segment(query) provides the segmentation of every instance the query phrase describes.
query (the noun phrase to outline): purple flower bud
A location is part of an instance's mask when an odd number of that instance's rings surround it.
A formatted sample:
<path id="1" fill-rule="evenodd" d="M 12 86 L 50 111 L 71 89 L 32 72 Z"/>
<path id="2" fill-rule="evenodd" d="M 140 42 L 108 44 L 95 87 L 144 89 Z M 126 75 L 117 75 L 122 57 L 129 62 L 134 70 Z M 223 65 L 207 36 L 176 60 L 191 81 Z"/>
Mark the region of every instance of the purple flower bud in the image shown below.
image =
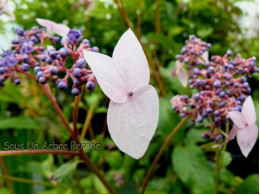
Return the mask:
<path id="1" fill-rule="evenodd" d="M 50 51 L 49 54 L 50 58 L 53 60 L 57 59 L 58 56 L 56 51 Z"/>
<path id="2" fill-rule="evenodd" d="M 84 58 L 81 58 L 77 60 L 76 63 L 76 67 L 81 69 L 86 68 L 86 64 L 87 64 Z"/>
<path id="3" fill-rule="evenodd" d="M 223 91 L 222 90 L 219 94 L 219 95 L 221 98 L 225 97 L 225 92 Z"/>
<path id="4" fill-rule="evenodd" d="M 213 109 L 209 107 L 206 109 L 207 114 L 208 113 L 209 113 L 213 112 Z"/>
<path id="5" fill-rule="evenodd" d="M 60 81 L 60 83 L 59 81 L 57 85 L 58 89 L 62 90 L 66 90 L 68 88 L 68 84 L 66 82 L 62 81 Z"/>
<path id="6" fill-rule="evenodd" d="M 71 92 L 71 94 L 75 96 L 79 95 L 81 91 L 77 88 L 73 88 Z"/>
<path id="7" fill-rule="evenodd" d="M 14 84 L 19 85 L 21 82 L 22 81 L 18 78 L 15 78 L 13 82 Z"/>
<path id="8" fill-rule="evenodd" d="M 42 84 L 46 84 L 47 82 L 46 78 L 43 76 L 42 75 L 39 79 L 39 82 Z"/>
<path id="9" fill-rule="evenodd" d="M 73 71 L 73 75 L 76 77 L 80 77 L 81 75 L 81 69 L 79 68 L 75 68 Z"/>
<path id="10" fill-rule="evenodd" d="M 81 40 L 82 36 L 82 31 L 78 30 L 70 29 L 67 35 L 67 37 L 68 37 L 70 41 L 75 42 L 77 42 Z"/>
<path id="11" fill-rule="evenodd" d="M 42 71 L 38 71 L 37 74 L 36 74 L 38 78 L 39 78 L 43 76 L 43 72 Z"/>
<path id="12" fill-rule="evenodd" d="M 202 123 L 203 122 L 203 118 L 199 116 L 198 118 L 197 116 L 197 121 L 198 123 Z"/>
<path id="13" fill-rule="evenodd" d="M 24 30 L 21 28 L 17 28 L 16 30 L 16 34 L 19 36 L 23 36 L 24 34 Z"/>
<path id="14" fill-rule="evenodd" d="M 52 64 L 53 62 L 53 60 L 52 59 L 47 57 L 46 60 L 46 61 L 48 64 Z"/>
<path id="15" fill-rule="evenodd" d="M 182 47 L 181 53 L 183 54 L 187 53 L 188 50 L 184 47 L 183 49 Z"/>
<path id="16" fill-rule="evenodd" d="M 197 93 L 198 94 L 194 94 L 193 97 L 194 100 L 197 101 L 200 99 L 200 95 Z"/>
<path id="17" fill-rule="evenodd" d="M 210 62 L 206 62 L 205 66 L 209 67 L 211 64 Z"/>
<path id="18" fill-rule="evenodd" d="M 200 70 L 198 68 L 194 68 L 193 74 L 194 73 L 195 74 L 199 74 Z"/>
<path id="19" fill-rule="evenodd" d="M 227 56 L 229 57 L 233 55 L 233 52 L 230 50 L 229 49 L 226 53 Z"/>
<path id="20" fill-rule="evenodd" d="M 84 39 L 83 38 L 82 43 L 89 45 L 90 45 L 90 41 L 88 39 Z"/>
<path id="21" fill-rule="evenodd" d="M 251 60 L 249 64 L 251 66 L 255 66 L 256 64 L 257 63 L 253 60 Z"/>
<path id="22" fill-rule="evenodd" d="M 223 107 L 227 104 L 225 103 L 227 102 L 223 101 L 221 102 L 220 103 L 220 107 Z"/>
<path id="23" fill-rule="evenodd" d="M 25 72 L 29 70 L 30 66 L 27 64 L 23 64 L 21 67 L 21 69 Z"/>
<path id="24" fill-rule="evenodd" d="M 45 56 L 44 54 L 40 56 L 40 60 L 43 62 L 45 62 L 47 58 L 47 56 Z"/>
<path id="25" fill-rule="evenodd" d="M 37 66 L 34 68 L 34 73 L 37 74 L 40 70 L 41 72 L 41 67 Z"/>
<path id="26" fill-rule="evenodd" d="M 57 75 L 58 73 L 58 68 L 56 66 L 52 66 L 50 69 L 50 74 L 53 75 Z"/>
<path id="27" fill-rule="evenodd" d="M 218 110 L 216 110 L 215 112 L 214 110 L 214 115 L 216 116 L 220 116 L 218 115 L 220 114 Z"/>
<path id="28" fill-rule="evenodd" d="M 240 82 L 246 82 L 247 80 L 245 76 L 242 76 L 240 80 L 242 81 Z"/>
<path id="29" fill-rule="evenodd" d="M 244 82 L 243 85 L 244 88 L 248 88 L 249 86 L 248 82 Z"/>
<path id="30" fill-rule="evenodd" d="M 219 88 L 221 86 L 221 82 L 218 80 L 216 80 L 213 85 L 215 88 Z"/>
<path id="31" fill-rule="evenodd" d="M 95 52 L 99 52 L 99 48 L 97 46 L 93 46 L 95 47 L 92 47 L 92 51 Z"/>
<path id="32" fill-rule="evenodd" d="M 0 67 L 0 74 L 4 74 L 5 72 L 5 67 Z"/>
<path id="33" fill-rule="evenodd" d="M 62 47 L 59 51 L 61 57 L 64 58 L 68 57 L 69 53 L 68 49 L 63 47 L 63 49 Z"/>
<path id="34" fill-rule="evenodd" d="M 86 84 L 86 88 L 90 91 L 92 91 L 90 92 L 94 91 L 95 87 L 95 85 L 92 81 L 88 81 Z"/>
<path id="35" fill-rule="evenodd" d="M 176 55 L 175 57 L 178 61 L 180 59 L 181 55 Z"/>
<path id="36" fill-rule="evenodd" d="M 210 73 L 214 73 L 215 71 L 214 67 L 210 66 L 208 69 L 209 74 Z"/>

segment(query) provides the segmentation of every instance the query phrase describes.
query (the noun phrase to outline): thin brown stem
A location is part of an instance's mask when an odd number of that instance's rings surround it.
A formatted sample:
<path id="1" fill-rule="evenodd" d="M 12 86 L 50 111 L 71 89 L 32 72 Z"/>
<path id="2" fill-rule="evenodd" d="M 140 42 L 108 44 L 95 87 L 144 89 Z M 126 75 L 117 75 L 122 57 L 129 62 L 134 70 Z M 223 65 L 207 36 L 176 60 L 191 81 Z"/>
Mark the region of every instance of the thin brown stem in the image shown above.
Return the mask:
<path id="1" fill-rule="evenodd" d="M 94 105 L 91 105 L 87 113 L 85 121 L 83 127 L 80 137 L 81 140 L 84 139 L 85 136 L 91 120 L 93 115 L 94 109 Z"/>
<path id="2" fill-rule="evenodd" d="M 5 164 L 4 159 L 1 155 L 0 158 L 0 163 L 3 173 L 4 176 L 8 177 L 8 171 Z M 12 195 L 14 192 L 12 185 L 10 181 L 11 180 L 7 180 L 5 181 L 7 186 L 7 187 Z"/>
<path id="3" fill-rule="evenodd" d="M 138 4 L 137 17 L 137 33 L 139 37 L 139 39 L 141 39 L 142 33 L 142 24 L 141 26 L 142 22 L 142 2 L 143 2 L 142 0 L 138 0 Z"/>
<path id="4" fill-rule="evenodd" d="M 11 150 L 9 151 L 0 151 L 0 157 L 5 156 L 9 156 L 26 155 L 43 154 L 61 154 L 77 156 L 81 154 L 80 153 L 75 151 L 65 150 Z"/>
<path id="5" fill-rule="evenodd" d="M 54 187 L 58 185 L 54 184 L 53 184 L 45 182 L 31 180 L 22 178 L 14 177 L 12 176 L 0 175 L 0 178 L 3 178 L 9 181 L 11 181 L 23 183 L 33 184 L 45 186 L 49 186 Z"/>
<path id="6" fill-rule="evenodd" d="M 142 193 L 145 193 L 145 190 L 150 179 L 153 171 L 156 165 L 163 153 L 165 149 L 169 144 L 174 136 L 179 130 L 187 121 L 190 117 L 191 116 L 186 116 L 186 117 L 182 119 L 178 125 L 176 126 L 168 137 L 164 142 L 162 146 L 156 156 L 146 176 L 143 185 L 142 189 Z"/>
<path id="7" fill-rule="evenodd" d="M 79 104 L 81 100 L 82 94 L 79 94 L 79 95 L 75 97 L 74 105 L 73 109 L 73 113 L 72 118 L 73 122 L 74 136 L 77 137 L 78 137 L 78 131 L 77 127 L 78 115 Z"/>
<path id="8" fill-rule="evenodd" d="M 69 124 L 69 122 L 68 122 L 60 108 L 51 92 L 48 84 L 42 85 L 40 84 L 41 87 L 47 96 L 55 110 L 59 116 L 66 127 L 69 131 L 71 135 L 74 135 L 73 130 Z"/>
<path id="9" fill-rule="evenodd" d="M 140 43 L 141 44 L 148 61 L 149 64 L 152 70 L 152 72 L 157 83 L 162 96 L 162 97 L 166 97 L 166 93 L 164 87 L 160 78 L 159 74 L 156 69 L 156 66 L 152 59 L 148 53 L 148 51 L 146 47 L 143 43 L 139 36 L 137 36 L 138 39 Z M 119 3 L 119 0 L 114 0 L 116 3 L 118 7 L 119 12 L 121 15 L 127 27 L 132 29 L 132 31 L 136 34 L 137 34 L 130 23 L 124 7 L 124 5 L 122 0 Z"/>
<path id="10" fill-rule="evenodd" d="M 73 130 L 70 126 L 68 122 L 63 114 L 54 97 L 53 97 L 49 87 L 47 86 L 49 85 L 40 85 L 46 94 L 48 98 L 51 102 L 55 110 L 61 119 L 62 121 L 69 131 L 74 141 L 78 144 L 80 144 L 78 137 L 75 137 Z M 105 178 L 100 172 L 98 168 L 96 166 L 90 159 L 88 155 L 82 150 L 80 150 L 80 156 L 84 159 L 86 163 L 94 172 L 98 177 L 102 183 L 106 186 L 110 193 L 115 193 L 115 192 L 108 183 Z"/>

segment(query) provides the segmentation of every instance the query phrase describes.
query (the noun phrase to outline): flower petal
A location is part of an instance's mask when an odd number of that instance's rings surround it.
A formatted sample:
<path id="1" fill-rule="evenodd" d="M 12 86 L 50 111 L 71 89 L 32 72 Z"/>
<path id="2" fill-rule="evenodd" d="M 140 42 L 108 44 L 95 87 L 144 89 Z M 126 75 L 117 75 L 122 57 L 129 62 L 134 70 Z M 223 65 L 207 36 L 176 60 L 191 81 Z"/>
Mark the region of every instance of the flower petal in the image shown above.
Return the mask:
<path id="1" fill-rule="evenodd" d="M 178 70 L 177 68 L 176 73 L 181 83 L 184 87 L 186 87 L 188 82 L 188 75 L 186 71 L 182 68 L 179 69 Z"/>
<path id="2" fill-rule="evenodd" d="M 70 29 L 69 27 L 63 24 L 55 24 L 53 31 L 55 33 L 63 37 L 67 36 L 68 33 Z"/>
<path id="3" fill-rule="evenodd" d="M 183 66 L 181 62 L 177 60 L 175 65 L 176 67 L 176 69 L 182 69 Z"/>
<path id="4" fill-rule="evenodd" d="M 54 26 L 56 23 L 52 21 L 44 19 L 36 18 L 36 20 L 38 23 L 39 24 L 42 26 L 46 27 L 47 28 L 52 31 Z"/>
<path id="5" fill-rule="evenodd" d="M 235 125 L 239 128 L 243 128 L 245 127 L 245 123 L 242 113 L 237 111 L 233 111 L 229 112 L 229 115 Z"/>
<path id="6" fill-rule="evenodd" d="M 108 129 L 113 140 L 119 149 L 135 159 L 138 159 L 142 157 L 146 151 L 151 140 L 155 132 L 157 126 L 159 114 L 159 102 L 157 93 L 153 86 L 148 85 L 135 91 L 132 97 L 128 97 L 127 101 L 121 104 L 114 103 L 113 101 L 110 102 L 108 112 Z"/>
<path id="7" fill-rule="evenodd" d="M 253 101 L 251 96 L 248 96 L 244 102 L 242 108 L 242 113 L 246 123 L 250 125 L 251 124 L 255 123 L 256 121 L 256 113 Z"/>
<path id="8" fill-rule="evenodd" d="M 257 139 L 258 135 L 258 128 L 256 124 L 254 124 L 256 123 L 252 124 L 246 128 L 240 129 L 237 132 L 237 141 L 242 153 L 246 158 L 252 149 Z"/>
<path id="9" fill-rule="evenodd" d="M 46 27 L 48 30 L 61 36 L 66 36 L 69 30 L 69 27 L 65 26 L 67 25 L 62 24 L 58 24 L 52 21 L 44 19 L 37 18 L 36 21 L 42 26 Z"/>
<path id="10" fill-rule="evenodd" d="M 130 28 L 121 36 L 114 50 L 112 59 L 113 58 L 115 60 L 115 64 L 112 65 L 117 69 L 124 80 L 127 84 L 129 89 L 133 90 L 148 85 L 150 78 L 150 74 L 147 60 L 144 52 L 141 45 L 135 35 Z"/>
<path id="11" fill-rule="evenodd" d="M 113 59 L 108 56 L 96 52 L 88 51 L 83 51 L 84 57 L 88 64 L 92 70 L 101 88 L 106 95 L 107 96 L 113 101 L 117 103 L 121 103 L 125 101 L 126 101 L 128 90 L 127 92 L 126 85 L 118 73 L 116 68 L 113 65 Z"/>
<path id="12" fill-rule="evenodd" d="M 203 60 L 199 59 L 202 64 L 204 64 L 208 62 L 209 55 L 208 51 L 205 51 L 201 56 Z"/>
<path id="13" fill-rule="evenodd" d="M 228 135 L 227 141 L 230 141 L 234 139 L 237 133 L 237 131 L 240 129 L 235 125 L 234 124 L 231 130 Z"/>

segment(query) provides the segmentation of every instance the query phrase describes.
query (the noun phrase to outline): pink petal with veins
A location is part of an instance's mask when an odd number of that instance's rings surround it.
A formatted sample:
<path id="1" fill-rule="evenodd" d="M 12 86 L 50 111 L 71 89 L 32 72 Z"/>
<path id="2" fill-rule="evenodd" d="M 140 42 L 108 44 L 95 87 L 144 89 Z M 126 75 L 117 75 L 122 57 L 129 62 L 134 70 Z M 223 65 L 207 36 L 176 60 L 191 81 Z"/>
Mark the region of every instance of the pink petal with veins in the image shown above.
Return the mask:
<path id="1" fill-rule="evenodd" d="M 258 128 L 256 124 L 251 124 L 251 125 L 245 128 L 241 129 L 240 128 L 237 132 L 237 141 L 242 153 L 243 153 L 244 156 L 247 157 L 249 153 L 252 149 L 257 139 L 258 135 Z"/>

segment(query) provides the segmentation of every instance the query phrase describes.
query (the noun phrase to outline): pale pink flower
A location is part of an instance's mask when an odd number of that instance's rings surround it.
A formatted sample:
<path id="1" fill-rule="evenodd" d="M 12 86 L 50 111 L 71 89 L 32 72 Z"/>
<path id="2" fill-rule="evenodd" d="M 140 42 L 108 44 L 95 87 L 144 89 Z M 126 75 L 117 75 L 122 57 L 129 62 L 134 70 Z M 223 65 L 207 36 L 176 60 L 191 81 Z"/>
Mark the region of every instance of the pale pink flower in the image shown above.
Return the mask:
<path id="1" fill-rule="evenodd" d="M 180 61 L 176 61 L 176 74 L 178 77 L 181 83 L 184 87 L 186 87 L 188 82 L 188 75 L 186 71 L 183 67 L 183 65 Z"/>
<path id="2" fill-rule="evenodd" d="M 37 18 L 36 20 L 40 25 L 45 27 L 50 31 L 63 37 L 67 35 L 70 29 L 69 27 L 63 24 L 57 23 L 54 22 L 49 20 L 43 19 L 41 19 Z"/>
<path id="3" fill-rule="evenodd" d="M 153 86 L 149 85 L 150 75 L 147 59 L 139 42 L 133 32 L 129 28 L 122 36 L 115 47 L 112 58 L 108 56 L 96 52 L 86 51 L 83 52 L 85 58 L 92 70 L 102 90 L 111 99 L 108 110 L 108 129 L 113 140 L 120 150 L 126 153 L 132 157 L 138 159 L 142 157 L 147 149 L 150 142 L 155 132 L 157 126 L 159 113 L 159 102 L 157 92 Z"/>
<path id="4" fill-rule="evenodd" d="M 242 108 L 242 112 L 234 111 L 229 112 L 229 115 L 232 120 L 234 124 L 234 125 L 230 132 L 228 136 L 228 140 L 231 140 L 235 138 L 236 135 L 237 139 L 237 142 L 244 156 L 247 157 L 249 153 L 252 149 L 257 139 L 258 135 L 258 128 L 256 124 L 256 114 L 255 109 L 251 95 L 250 97 L 249 95 L 243 104 Z"/>

